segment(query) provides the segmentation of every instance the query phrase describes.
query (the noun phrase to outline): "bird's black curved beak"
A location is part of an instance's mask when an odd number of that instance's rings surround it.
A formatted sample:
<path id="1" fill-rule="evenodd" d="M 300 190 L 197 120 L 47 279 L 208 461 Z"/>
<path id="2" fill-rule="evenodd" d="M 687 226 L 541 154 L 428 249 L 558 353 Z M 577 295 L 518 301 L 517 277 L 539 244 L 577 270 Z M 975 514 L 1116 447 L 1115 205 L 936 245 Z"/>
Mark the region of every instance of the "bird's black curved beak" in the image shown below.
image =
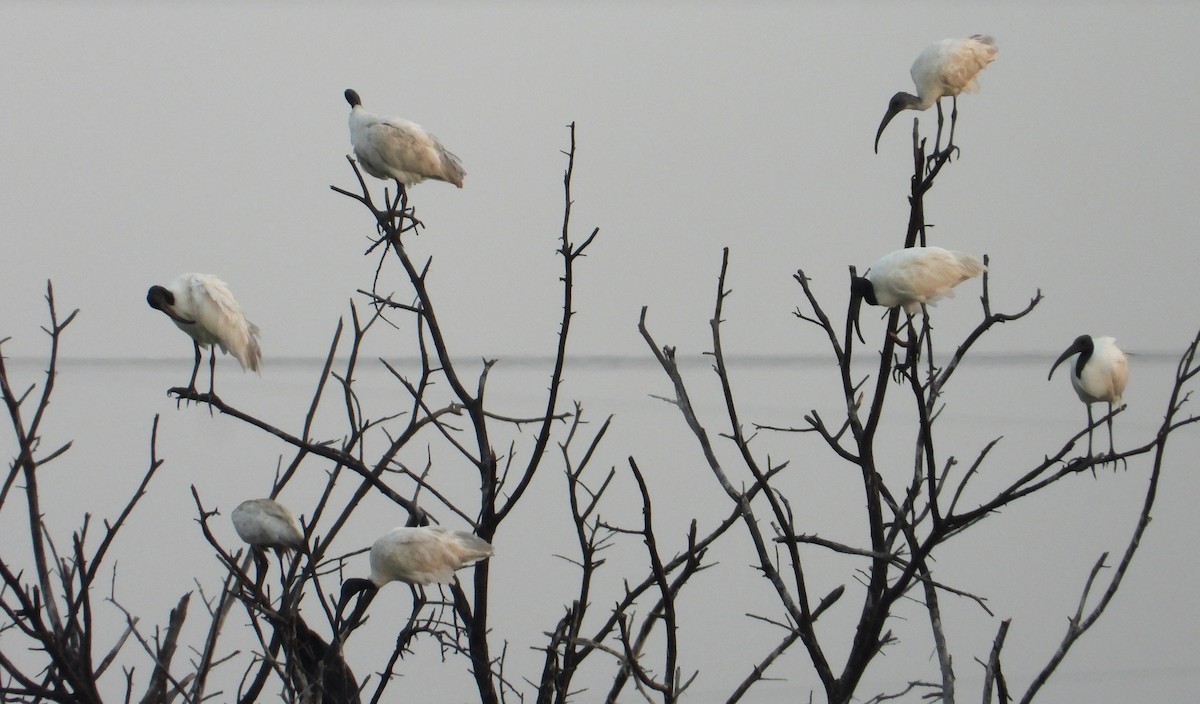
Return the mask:
<path id="1" fill-rule="evenodd" d="M 895 116 L 901 112 L 901 109 L 890 103 L 889 107 L 878 128 L 874 144 L 874 152 L 878 154 L 878 145 L 881 137 L 886 127 Z"/>
<path id="2" fill-rule="evenodd" d="M 1064 361 L 1076 354 L 1081 353 L 1085 350 L 1085 346 L 1084 335 L 1074 341 L 1071 346 L 1066 349 L 1056 360 L 1052 366 L 1047 378 L 1050 380 L 1056 368 Z"/>
<path id="3" fill-rule="evenodd" d="M 856 293 L 852 293 L 849 310 L 849 314 L 851 317 L 851 324 L 856 335 L 860 343 L 865 345 L 865 340 L 862 334 L 859 320 L 862 301 L 862 296 Z"/>
<path id="4" fill-rule="evenodd" d="M 861 332 L 859 320 L 862 303 L 865 296 L 865 287 L 867 283 L 865 278 L 854 276 L 851 282 L 851 293 L 848 314 L 851 320 L 851 324 L 861 344 L 865 344 L 865 340 Z"/>

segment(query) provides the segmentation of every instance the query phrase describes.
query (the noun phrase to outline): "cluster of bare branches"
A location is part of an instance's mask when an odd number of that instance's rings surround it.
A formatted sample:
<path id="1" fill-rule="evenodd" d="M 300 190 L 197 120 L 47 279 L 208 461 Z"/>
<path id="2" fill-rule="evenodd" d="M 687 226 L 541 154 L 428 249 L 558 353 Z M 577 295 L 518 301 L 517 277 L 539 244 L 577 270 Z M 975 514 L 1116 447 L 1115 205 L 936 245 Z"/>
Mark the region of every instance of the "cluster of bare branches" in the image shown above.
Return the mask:
<path id="1" fill-rule="evenodd" d="M 28 543 L 24 545 L 9 531 L 4 537 L 0 560 L 0 638 L 0 701 L 102 702 L 99 681 L 133 636 L 154 663 L 169 663 L 180 630 L 175 615 L 186 610 L 186 596 L 172 615 L 166 632 L 154 643 L 142 635 L 131 618 L 125 631 L 106 637 L 94 628 L 95 592 L 101 569 L 113 560 L 111 550 L 122 528 L 162 463 L 156 452 L 158 418 L 151 425 L 149 466 L 119 516 L 96 527 L 88 513 L 62 550 L 46 524 L 38 480 L 45 468 L 68 452 L 72 442 L 45 448 L 43 426 L 54 393 L 62 335 L 78 314 L 77 310 L 60 319 L 50 283 L 45 296 L 49 312 L 47 367 L 39 394 L 36 382 L 16 389 L 1 349 L 9 338 L 0 339 L 0 390 L 17 449 L 0 490 L 0 516 L 27 526 Z M 155 668 L 144 699 L 152 702 L 165 685 L 163 668 Z M 132 699 L 134 688 L 131 673 L 125 672 L 125 701 Z M 24 642 L 20 652 L 11 645 L 14 641 Z"/>
<path id="2" fill-rule="evenodd" d="M 1151 456 L 1150 479 L 1140 517 L 1122 560 L 1102 584 L 1099 580 L 1108 555 L 1098 558 L 1058 651 L 1020 695 L 1003 676 L 1002 650 L 1009 621 L 1002 622 L 986 662 L 983 702 L 1031 701 L 1076 640 L 1100 617 L 1121 582 L 1150 518 L 1166 443 L 1173 432 L 1198 420 L 1182 413 L 1187 385 L 1200 370 L 1195 358 L 1200 335 L 1188 346 L 1180 361 L 1161 426 L 1148 442 L 1110 456 L 1071 456 L 1076 443 L 1108 417 L 1085 428 L 1007 486 L 974 505 L 962 505 L 964 490 L 986 461 L 998 438 L 985 446 L 963 472 L 956 457 L 940 455 L 935 438 L 942 397 L 957 368 L 974 344 L 997 324 L 1021 319 L 1043 300 L 1038 290 L 1024 309 L 1006 314 L 992 311 L 988 275 L 984 273 L 981 319 L 945 359 L 938 356 L 927 312 L 902 322 L 902 309 L 891 308 L 873 374 L 858 372 L 853 355 L 853 307 L 840 328 L 819 303 L 803 270 L 795 273 L 806 303 L 795 311 L 796 317 L 820 330 L 839 369 L 844 404 L 831 416 L 812 409 L 799 427 L 757 424 L 754 430 L 816 434 L 831 454 L 853 468 L 861 478 L 868 546 L 849 545 L 800 530 L 788 496 L 774 481 L 788 464 L 762 458 L 738 413 L 737 395 L 726 365 L 721 336 L 722 308 L 727 295 L 725 250 L 711 323 L 713 368 L 726 406 L 720 436 L 734 443 L 740 462 L 735 467 L 717 458 L 713 437 L 696 412 L 672 347 L 659 345 L 650 333 L 644 308 L 640 331 L 674 386 L 673 402 L 691 430 L 716 481 L 726 493 L 757 554 L 756 564 L 778 595 L 780 617 L 760 617 L 785 626 L 785 636 L 753 671 L 758 677 L 795 641 L 800 641 L 830 703 L 851 702 L 872 660 L 898 639 L 886 626 L 901 599 L 916 599 L 926 611 L 939 666 L 938 679 L 913 679 L 900 692 L 879 694 L 868 701 L 885 701 L 918 692 L 922 698 L 957 701 L 955 668 L 938 598 L 945 593 L 971 598 L 991 616 L 983 598 L 936 580 L 931 561 L 942 546 L 1003 508 L 1065 479 L 1110 463 L 1124 463 L 1144 455 Z M 860 558 L 863 566 L 843 580 L 859 582 L 857 622 L 843 662 L 835 663 L 828 653 L 847 650 L 845 641 L 820 638 L 816 619 L 849 592 L 845 582 L 824 594 L 814 594 L 803 545 Z M 926 243 L 924 197 L 958 149 L 952 143 L 941 148 L 942 121 L 931 154 L 914 121 L 910 211 L 904 246 Z M 904 485 L 889 484 L 881 471 L 880 458 L 897 455 L 880 447 L 876 435 L 889 408 L 899 403 L 897 387 L 906 389 L 916 413 L 911 474 Z M 748 487 L 737 480 L 748 472 Z"/>
<path id="3" fill-rule="evenodd" d="M 88 518 L 72 539 L 72 551 L 60 555 L 42 523 L 36 470 L 64 454 L 70 444 L 41 455 L 39 429 L 53 386 L 60 336 L 75 314 L 59 322 L 51 295 L 50 366 L 31 422 L 21 416 L 33 390 L 15 394 L 1 364 L 0 376 L 19 450 L 4 485 L 0 509 L 19 488 L 25 490 L 33 564 L 27 571 L 9 565 L 11 535 L 0 558 L 5 583 L 0 595 L 5 617 L 0 634 L 16 629 L 27 639 L 21 648 L 10 634 L 0 659 L 0 701 L 101 702 L 115 690 L 99 684 L 111 662 L 130 639 L 140 642 L 152 664 L 142 702 L 202 701 L 213 696 L 245 703 L 273 698 L 303 702 L 381 702 L 409 655 L 425 641 L 446 657 L 462 658 L 482 703 L 525 699 L 524 687 L 505 673 L 507 641 L 498 640 L 488 616 L 493 597 L 486 560 L 441 591 L 412 587 L 411 608 L 384 664 L 368 663 L 374 675 L 356 677 L 343 647 L 359 624 L 347 625 L 334 596 L 350 563 L 366 549 L 342 547 L 341 533 L 364 499 L 373 495 L 393 504 L 409 526 L 459 522 L 490 542 L 522 500 L 555 442 L 564 466 L 580 554 L 563 557 L 580 566 L 579 595 L 547 633 L 543 672 L 536 690 L 538 701 L 568 701 L 577 669 L 593 653 L 607 653 L 618 668 L 610 697 L 614 700 L 626 685 L 674 698 L 688 686 L 676 667 L 673 600 L 680 586 L 698 570 L 708 539 L 691 536 L 683 557 L 660 553 L 651 516 L 651 501 L 634 460 L 628 466 L 641 487 L 645 523 L 630 529 L 600 522 L 598 510 L 613 475 L 594 487 L 583 474 L 609 424 L 588 438 L 580 404 L 565 412 L 560 397 L 574 307 L 575 267 L 599 234 L 596 228 L 580 241 L 572 239 L 571 217 L 575 135 L 571 124 L 560 241 L 562 312 L 543 405 L 530 415 L 497 412 L 485 399 L 492 359 L 469 365 L 453 354 L 426 281 L 433 268 L 413 255 L 407 239 L 424 228 L 400 183 L 378 201 L 353 159 L 349 161 L 359 189 L 330 188 L 367 208 L 375 229 L 365 253 L 379 257 L 374 280 L 335 331 L 303 423 L 294 431 L 237 407 L 217 396 L 180 387 L 170 389 L 184 414 L 202 408 L 258 429 L 291 448 L 270 489 L 273 499 L 295 482 L 323 485 L 315 504 L 301 509 L 306 550 L 290 559 L 279 558 L 277 575 L 270 579 L 245 545 L 225 546 L 209 524 L 221 513 L 191 487 L 197 525 L 224 571 L 218 591 L 201 595 L 207 619 L 206 635 L 186 663 L 175 658 L 192 594 L 182 595 L 164 630 L 148 637 L 138 625 L 140 617 L 117 604 L 128 626 L 93 663 L 92 585 L 115 537 L 161 462 L 154 453 L 156 435 L 151 436 L 151 466 L 124 513 L 110 525 L 96 549 L 88 553 Z M 628 587 L 625 597 L 591 625 L 589 592 L 602 562 L 597 553 L 625 534 L 644 541 L 648 553 L 646 576 Z M 394 331 L 416 348 L 404 365 L 379 358 L 395 386 L 371 393 L 404 394 L 408 400 L 382 417 L 370 417 L 356 377 L 367 337 Z M 335 440 L 314 437 L 318 410 L 331 403 L 339 405 L 345 431 Z M 670 626 L 662 674 L 643 663 L 648 638 L 663 622 Z M 411 293 L 404 297 L 380 294 L 396 264 Z M 469 467 L 478 479 L 478 491 L 464 500 L 460 468 Z M 438 444 L 458 460 L 434 463 L 429 447 Z M 124 700 L 136 697 L 133 670 L 125 671 Z M 229 632 L 230 614 L 240 614 L 249 628 Z M 7 657 L 22 648 L 40 655 L 32 661 Z M 651 604 L 644 618 L 634 613 L 640 599 Z M 588 445 L 583 458 L 574 456 L 580 442 Z M 247 631 L 254 637 L 250 645 L 235 633 Z"/>
<path id="4" fill-rule="evenodd" d="M 644 308 L 638 329 L 673 386 L 667 400 L 679 410 L 729 506 L 722 516 L 696 516 L 681 535 L 665 534 L 656 523 L 655 502 L 636 457 L 598 469 L 612 417 L 590 425 L 579 401 L 568 407 L 561 396 L 575 302 L 576 266 L 599 235 L 596 229 L 577 242 L 570 227 L 576 132 L 571 124 L 560 241 L 562 311 L 543 401 L 531 414 L 499 412 L 486 394 L 495 359 L 464 363 L 451 348 L 428 285 L 433 262 L 416 256 L 410 237 L 424 228 L 400 183 L 377 199 L 352 159 L 358 189 L 330 188 L 368 210 L 374 229 L 365 253 L 379 258 L 374 279 L 336 328 L 304 420 L 293 430 L 194 389 L 171 388 L 185 414 L 200 408 L 255 428 L 287 449 L 269 493 L 274 499 L 294 483 L 321 487 L 314 504 L 300 508 L 306 549 L 271 565 L 242 545 L 224 545 L 209 524 L 221 513 L 191 487 L 197 525 L 222 570 L 210 595 L 201 590 L 205 639 L 191 646 L 180 642 L 193 594 L 183 594 L 164 627 L 149 635 L 135 614 L 109 599 L 125 618 L 125 630 L 106 637 L 93 626 L 93 594 L 101 566 L 112 566 L 115 539 L 163 461 L 156 455 L 157 417 L 151 427 L 149 467 L 121 514 L 98 531 L 88 515 L 61 552 L 41 516 L 38 471 L 67 452 L 71 443 L 44 450 L 40 428 L 53 392 L 60 341 L 75 312 L 60 321 L 48 286 L 50 352 L 42 388 L 14 389 L 0 354 L 0 387 L 18 448 L 0 491 L 0 519 L 21 513 L 28 542 L 6 535 L 0 554 L 0 701 L 100 702 L 117 697 L 145 702 L 262 701 L 349 703 L 384 701 L 411 653 L 424 646 L 461 663 L 481 702 L 597 700 L 576 678 L 584 667 L 613 674 L 604 700 L 680 701 L 697 674 L 680 657 L 678 600 L 717 542 L 740 531 L 751 540 L 753 569 L 769 581 L 780 611 L 753 616 L 782 629 L 782 637 L 746 662 L 747 675 L 729 684 L 727 702 L 741 701 L 799 641 L 829 702 L 851 702 L 874 658 L 898 639 L 886 626 L 901 600 L 917 600 L 927 613 L 941 677 L 912 679 L 901 691 L 874 696 L 877 702 L 914 693 L 955 702 L 955 669 L 938 599 L 948 593 L 973 599 L 986 611 L 985 599 L 937 579 L 932 560 L 944 544 L 1013 503 L 1103 463 L 1149 458 L 1150 482 L 1140 520 L 1119 565 L 1100 579 L 1108 556 L 1098 559 L 1059 649 L 1019 698 L 1030 701 L 1076 640 L 1099 618 L 1119 586 L 1150 517 L 1167 440 L 1197 418 L 1182 413 L 1187 385 L 1200 369 L 1197 336 L 1180 361 L 1163 423 L 1148 442 L 1108 458 L 1071 456 L 1085 429 L 987 499 L 965 506 L 963 491 L 987 461 L 993 440 L 962 471 L 958 459 L 940 454 L 935 431 L 954 372 L 978 340 L 1000 323 L 1022 319 L 1042 301 L 1039 291 L 1016 313 L 993 312 L 985 274 L 980 322 L 943 359 L 925 315 L 906 321 L 893 309 L 871 373 L 856 369 L 852 321 L 834 322 L 817 299 L 803 270 L 794 275 L 805 300 L 795 316 L 820 331 L 837 365 L 844 403 L 833 413 L 810 410 L 799 427 L 756 424 L 748 434 L 721 344 L 729 251 L 724 251 L 711 323 L 713 367 L 725 410 L 715 433 L 698 414 L 673 348 L 654 341 Z M 557 447 L 575 551 L 562 556 L 578 570 L 569 602 L 548 615 L 544 642 L 523 644 L 539 651 L 540 674 L 513 676 L 507 669 L 510 642 L 492 626 L 492 564 L 483 561 L 443 590 L 411 587 L 411 606 L 380 662 L 350 663 L 344 646 L 358 624 L 347 626 L 335 596 L 347 570 L 361 573 L 364 545 L 350 545 L 343 532 L 365 499 L 390 502 L 409 526 L 463 523 L 483 539 L 503 543 L 503 525 L 520 505 L 534 500 L 529 488 Z M 753 443 L 756 432 L 795 433 L 786 437 L 816 442 L 861 477 L 867 545 L 852 545 L 802 531 L 780 479 L 796 465 L 762 456 Z M 931 154 L 914 126 L 910 213 L 904 246 L 925 242 L 924 197 L 958 148 L 940 145 L 941 123 Z M 916 410 L 911 472 L 900 486 L 884 481 L 877 431 L 892 407 L 905 402 Z M 815 591 L 810 550 L 850 556 L 862 565 L 833 588 Z M 1018 696 L 1002 670 L 1005 620 L 987 657 L 983 700 L 1004 702 Z M 818 618 L 857 599 L 857 626 L 840 641 L 817 629 Z M 645 548 L 635 573 L 610 574 L 603 552 L 621 540 Z M 366 340 L 386 334 L 408 345 L 410 362 L 365 359 Z M 144 679 L 109 673 L 118 654 L 136 643 L 149 662 Z M 336 404 L 342 434 L 332 439 L 315 438 L 318 410 Z M 355 384 L 360 366 L 379 362 L 394 383 L 386 389 Z M 601 518 L 602 507 L 634 501 L 642 520 L 620 524 Z M 376 395 L 404 399 L 378 418 L 367 413 Z M 614 603 L 596 604 L 596 595 L 616 584 L 623 590 Z M 462 469 L 479 480 L 464 499 Z M 631 499 L 613 488 L 630 483 L 638 489 Z M 737 450 L 731 463 L 718 446 L 727 442 Z M 174 655 L 185 645 L 194 654 L 184 662 Z M 247 629 L 226 628 L 235 613 Z M 384 294 L 398 280 L 406 294 Z"/>

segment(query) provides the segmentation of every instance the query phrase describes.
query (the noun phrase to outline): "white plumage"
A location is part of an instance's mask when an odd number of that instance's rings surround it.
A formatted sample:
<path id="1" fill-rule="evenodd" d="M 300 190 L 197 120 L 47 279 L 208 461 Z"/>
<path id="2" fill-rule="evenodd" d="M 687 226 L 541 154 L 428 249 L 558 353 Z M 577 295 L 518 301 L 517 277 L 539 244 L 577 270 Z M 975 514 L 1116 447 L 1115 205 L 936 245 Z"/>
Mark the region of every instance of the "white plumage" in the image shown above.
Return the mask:
<path id="1" fill-rule="evenodd" d="M 992 37 L 984 35 L 974 35 L 966 38 L 944 39 L 925 48 L 912 65 L 910 72 L 917 91 L 916 96 L 902 91 L 895 94 L 890 101 L 887 111 L 878 129 L 875 141 L 875 150 L 877 153 L 879 140 L 887 124 L 902 110 L 926 110 L 945 96 L 956 97 L 961 91 L 974 92 L 979 90 L 977 74 L 995 59 L 998 51 Z"/>
<path id="2" fill-rule="evenodd" d="M 909 315 L 916 314 L 921 304 L 934 304 L 941 298 L 954 296 L 953 288 L 964 281 L 982 274 L 986 269 L 982 262 L 971 255 L 930 246 L 905 248 L 884 256 L 872 267 L 865 277 L 857 277 L 852 280 L 852 293 L 872 305 L 891 307 L 902 306 Z"/>
<path id="3" fill-rule="evenodd" d="M 147 294 L 147 301 L 151 307 L 161 311 L 170 317 L 176 325 L 193 339 L 195 348 L 195 365 L 188 388 L 193 391 L 201 357 L 200 346 L 210 347 L 210 394 L 213 390 L 211 373 L 215 367 L 215 354 L 211 349 L 218 345 L 222 351 L 235 357 L 243 368 L 255 371 L 260 370 L 261 352 L 257 339 L 259 328 L 247 320 L 240 306 L 225 283 L 215 276 L 196 273 L 184 273 L 166 286 L 152 285 Z"/>
<path id="4" fill-rule="evenodd" d="M 439 527 L 398 527 L 390 531 L 374 543 L 370 552 L 370 581 L 378 588 L 391 581 L 401 581 L 413 584 L 448 583 L 452 581 L 454 571 L 490 557 L 494 551 L 491 545 L 472 533 L 464 531 L 452 531 Z"/>
<path id="5" fill-rule="evenodd" d="M 306 547 L 302 531 L 292 513 L 285 507 L 272 499 L 261 498 L 243 501 L 232 511 L 231 520 L 238 535 L 244 542 L 256 548 L 265 549 L 274 549 L 280 552 L 286 552 L 290 550 L 305 551 Z"/>
<path id="6" fill-rule="evenodd" d="M 458 157 L 451 153 L 432 135 L 417 124 L 401 118 L 380 116 L 363 110 L 357 91 L 347 89 L 344 96 L 351 107 L 349 122 L 351 142 L 358 162 L 368 174 L 383 180 L 394 179 L 405 186 L 411 186 L 427 179 L 441 180 L 462 188 L 465 172 Z"/>
<path id="7" fill-rule="evenodd" d="M 455 571 L 490 557 L 495 553 L 492 545 L 470 532 L 449 530 L 439 527 L 396 527 L 374 542 L 370 551 L 370 578 L 349 578 L 343 583 L 338 608 L 339 618 L 352 595 L 363 593 L 351 615 L 344 621 L 343 629 L 346 633 L 358 625 L 369 604 L 381 587 L 392 581 L 400 581 L 416 585 L 436 583 L 445 584 L 453 580 Z"/>
<path id="8" fill-rule="evenodd" d="M 1081 335 L 1057 358 L 1048 375 L 1049 380 L 1058 366 L 1073 355 L 1079 355 L 1075 363 L 1071 365 L 1071 379 L 1072 385 L 1079 398 L 1086 406 L 1088 413 L 1089 435 L 1088 456 L 1092 456 L 1092 436 L 1091 427 L 1093 423 L 1091 403 L 1108 402 L 1109 410 L 1108 427 L 1110 439 L 1110 454 L 1113 454 L 1112 415 L 1113 407 L 1121 405 L 1128 378 L 1128 362 L 1126 356 L 1116 345 L 1114 337 Z"/>

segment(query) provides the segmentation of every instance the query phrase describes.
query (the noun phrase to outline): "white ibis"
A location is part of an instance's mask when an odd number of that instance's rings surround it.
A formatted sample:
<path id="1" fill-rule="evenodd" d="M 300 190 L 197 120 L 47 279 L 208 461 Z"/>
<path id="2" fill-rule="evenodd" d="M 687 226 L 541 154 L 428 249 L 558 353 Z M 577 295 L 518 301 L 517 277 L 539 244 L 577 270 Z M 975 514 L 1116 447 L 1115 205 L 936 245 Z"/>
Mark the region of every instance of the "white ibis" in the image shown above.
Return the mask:
<path id="1" fill-rule="evenodd" d="M 901 111 L 910 109 L 923 111 L 938 103 L 940 131 L 941 117 L 940 97 L 949 96 L 954 98 L 956 111 L 956 97 L 961 91 L 976 92 L 980 88 L 976 79 L 979 72 L 995 59 L 998 51 L 992 37 L 984 35 L 973 35 L 966 38 L 944 39 L 925 48 L 912 65 L 910 72 L 917 91 L 916 96 L 902 91 L 895 94 L 891 99 L 886 113 L 878 129 L 874 147 L 877 154 L 879 140 L 886 126 Z"/>
<path id="2" fill-rule="evenodd" d="M 985 264 L 968 254 L 930 246 L 906 248 L 889 253 L 876 262 L 864 277 L 853 277 L 851 284 L 851 314 L 857 329 L 860 303 L 863 299 L 869 304 L 891 308 L 902 306 L 908 316 L 914 315 L 922 304 L 934 304 L 942 298 L 954 296 L 953 287 L 986 271 Z"/>
<path id="3" fill-rule="evenodd" d="M 306 551 L 306 545 L 302 532 L 292 513 L 279 502 L 267 498 L 245 500 L 232 511 L 231 519 L 238 536 L 245 542 L 253 547 L 264 549 L 273 549 L 281 553 L 286 553 L 291 550 Z"/>
<path id="4" fill-rule="evenodd" d="M 1107 422 L 1110 440 L 1110 455 L 1114 454 L 1112 423 L 1112 413 L 1114 405 L 1120 405 L 1128 378 L 1128 362 L 1126 356 L 1116 345 L 1114 337 L 1081 335 L 1055 361 L 1047 378 L 1051 379 L 1054 371 L 1063 361 L 1078 353 L 1078 358 L 1071 367 L 1071 382 L 1079 398 L 1087 407 L 1089 430 L 1088 456 L 1092 457 L 1092 431 L 1093 419 L 1091 403 L 1108 402 L 1109 411 Z"/>
<path id="5" fill-rule="evenodd" d="M 449 530 L 439 527 L 396 527 L 374 542 L 370 550 L 370 578 L 348 578 L 343 584 L 338 609 L 339 616 L 350 598 L 357 593 L 362 593 L 352 615 L 345 622 L 347 631 L 356 627 L 370 602 L 382 586 L 393 581 L 400 581 L 415 585 L 426 585 L 432 583 L 447 584 L 453 580 L 455 571 L 492 556 L 494 552 L 492 545 L 470 532 Z"/>
<path id="6" fill-rule="evenodd" d="M 280 503 L 268 498 L 245 500 L 231 512 L 231 520 L 238 535 L 242 540 L 251 546 L 258 571 L 258 583 L 261 583 L 266 571 L 266 558 L 263 552 L 268 549 L 274 549 L 282 560 L 283 556 L 292 550 L 307 554 L 308 549 L 302 532 L 296 520 L 290 511 Z"/>
<path id="7" fill-rule="evenodd" d="M 348 88 L 344 95 L 351 108 L 349 123 L 351 142 L 358 161 L 367 173 L 382 180 L 394 179 L 402 186 L 411 186 L 427 179 L 441 180 L 462 188 L 465 172 L 457 156 L 445 149 L 438 139 L 417 124 L 401 118 L 379 116 L 363 110 L 358 92 Z"/>
<path id="8" fill-rule="evenodd" d="M 260 367 L 261 352 L 257 339 L 259 328 L 247 320 L 241 308 L 225 282 L 212 275 L 185 272 L 166 286 L 153 285 L 147 292 L 147 301 L 151 307 L 161 311 L 173 320 L 177 326 L 193 339 L 195 351 L 195 364 L 187 391 L 195 391 L 195 383 L 201 359 L 200 346 L 210 347 L 210 383 L 209 394 L 213 394 L 213 375 L 215 371 L 215 347 L 219 346 L 224 353 L 233 355 L 243 368 L 258 372 Z"/>

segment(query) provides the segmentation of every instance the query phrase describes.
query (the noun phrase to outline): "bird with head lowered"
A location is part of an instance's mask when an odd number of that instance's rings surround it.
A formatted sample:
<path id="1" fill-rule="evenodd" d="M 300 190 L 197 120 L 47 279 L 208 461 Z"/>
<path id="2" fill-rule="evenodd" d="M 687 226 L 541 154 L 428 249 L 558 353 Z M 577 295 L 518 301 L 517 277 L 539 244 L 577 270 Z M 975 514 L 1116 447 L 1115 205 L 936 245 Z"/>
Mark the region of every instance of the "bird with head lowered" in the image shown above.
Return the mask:
<path id="1" fill-rule="evenodd" d="M 905 248 L 890 253 L 879 259 L 863 277 L 852 277 L 850 312 L 859 340 L 863 340 L 858 321 L 861 301 L 889 308 L 903 307 L 908 316 L 914 315 L 923 303 L 933 305 L 940 299 L 954 296 L 953 288 L 966 280 L 978 276 L 987 270 L 983 263 L 971 255 L 930 246 Z"/>
<path id="2" fill-rule="evenodd" d="M 258 342 L 259 328 L 248 320 L 225 282 L 215 276 L 196 273 L 184 273 L 165 286 L 157 285 L 150 287 L 147 293 L 147 302 L 151 307 L 164 313 L 183 331 L 193 339 L 195 353 L 195 365 L 186 392 L 195 392 L 195 383 L 201 360 L 201 346 L 210 348 L 210 380 L 209 395 L 213 395 L 213 376 L 215 372 L 215 348 L 219 346 L 223 353 L 230 354 L 238 360 L 243 369 L 259 372 L 261 361 L 261 352 Z"/>
<path id="3" fill-rule="evenodd" d="M 494 552 L 492 545 L 470 532 L 450 530 L 435 526 L 396 527 L 374 542 L 370 550 L 370 573 L 368 578 L 349 578 L 343 584 L 337 611 L 342 633 L 348 633 L 360 624 L 367 607 L 380 588 L 392 581 L 400 581 L 419 586 L 433 583 L 447 584 L 453 581 L 455 571 L 492 556 Z M 360 596 L 352 614 L 342 622 L 341 616 L 347 604 L 356 594 Z"/>
<path id="4" fill-rule="evenodd" d="M 965 38 L 940 40 L 923 50 L 911 67 L 910 73 L 917 91 L 916 95 L 902 91 L 895 94 L 891 99 L 884 117 L 879 126 L 875 140 L 875 152 L 878 153 L 879 140 L 888 123 L 898 114 L 905 110 L 923 111 L 936 104 L 938 108 L 939 135 L 943 120 L 940 99 L 946 95 L 953 99 L 955 116 L 957 95 L 963 91 L 974 92 L 980 88 L 976 79 L 979 72 L 995 59 L 998 51 L 992 37 L 978 34 Z M 950 139 L 952 145 L 953 139 L 954 117 L 952 117 Z"/>

